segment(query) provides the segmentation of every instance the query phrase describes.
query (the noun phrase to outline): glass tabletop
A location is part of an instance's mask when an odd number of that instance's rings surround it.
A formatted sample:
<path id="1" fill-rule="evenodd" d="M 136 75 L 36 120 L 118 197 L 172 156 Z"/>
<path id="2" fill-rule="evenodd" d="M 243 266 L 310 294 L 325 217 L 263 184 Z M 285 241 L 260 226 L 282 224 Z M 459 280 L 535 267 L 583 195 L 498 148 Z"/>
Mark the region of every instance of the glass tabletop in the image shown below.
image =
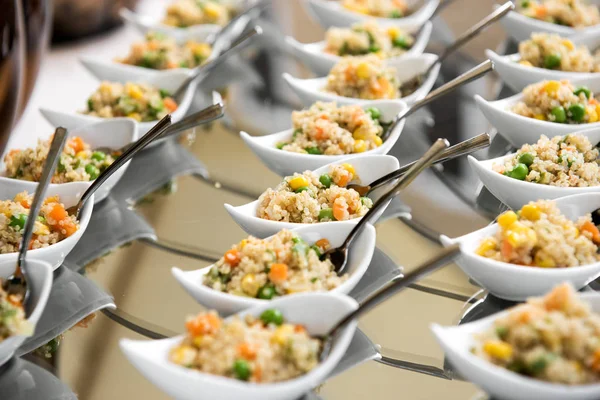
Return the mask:
<path id="1" fill-rule="evenodd" d="M 21 359 L 11 361 L 0 375 L 0 386 L 15 393 L 11 399 L 36 397 L 18 397 L 17 379 L 7 377 L 30 375 L 60 392 L 83 399 L 167 398 L 128 363 L 117 346 L 120 338 L 160 338 L 181 334 L 185 317 L 202 309 L 179 285 L 170 272 L 173 266 L 189 271 L 213 264 L 230 245 L 247 236 L 231 218 L 222 204 L 240 205 L 256 199 L 266 188 L 275 186 L 281 179 L 263 165 L 238 136 L 240 129 L 257 136 L 289 128 L 291 111 L 302 106 L 280 77 L 282 72 L 310 77 L 308 70 L 286 50 L 283 35 L 292 35 L 301 42 L 322 40 L 323 30 L 309 17 L 300 0 L 276 1 L 260 22 L 266 33 L 254 47 L 234 58 L 204 81 L 195 97 L 191 112 L 208 105 L 212 89 L 220 91 L 227 105 L 226 118 L 143 152 L 131 165 L 108 199 L 97 205 L 87 233 L 55 274 L 55 288 L 35 338 L 20 348 Z M 448 325 L 478 318 L 510 305 L 488 295 L 466 277 L 456 265 L 450 265 L 417 283 L 361 318 L 353 345 L 333 377 L 306 398 L 342 399 L 357 398 L 393 399 L 400 394 L 409 399 L 473 399 L 486 397 L 475 386 L 460 379 L 446 362 L 428 326 L 433 322 Z M 484 190 L 463 159 L 424 172 L 400 197 L 377 224 L 377 248 L 368 273 L 352 294 L 358 301 L 383 284 L 418 265 L 440 249 L 439 234 L 455 237 L 487 225 L 503 207 Z M 485 131 L 494 133 L 473 103 L 473 93 L 494 99 L 502 89 L 493 75 L 464 87 L 411 116 L 392 153 L 403 165 L 417 158 L 435 138 L 445 137 L 453 144 Z M 434 21 L 434 37 L 427 51 L 438 53 L 444 44 L 492 10 L 492 1 L 461 0 L 447 7 Z M 78 54 L 97 47 L 102 55 L 118 56 L 138 35 L 129 26 L 90 41 L 52 49 L 46 70 L 76 62 Z M 483 61 L 483 49 L 505 47 L 503 30 L 495 25 L 444 64 L 438 85 Z M 482 158 L 505 153 L 509 146 L 497 135 L 491 147 L 475 155 Z M 140 3 L 140 12 L 160 10 L 167 2 L 148 0 Z M 41 86 L 48 87 L 51 73 L 42 69 Z M 66 90 L 70 94 L 87 92 L 70 82 Z M 37 129 L 48 129 L 45 124 L 30 122 Z M 38 371 L 39 364 L 49 372 Z"/>

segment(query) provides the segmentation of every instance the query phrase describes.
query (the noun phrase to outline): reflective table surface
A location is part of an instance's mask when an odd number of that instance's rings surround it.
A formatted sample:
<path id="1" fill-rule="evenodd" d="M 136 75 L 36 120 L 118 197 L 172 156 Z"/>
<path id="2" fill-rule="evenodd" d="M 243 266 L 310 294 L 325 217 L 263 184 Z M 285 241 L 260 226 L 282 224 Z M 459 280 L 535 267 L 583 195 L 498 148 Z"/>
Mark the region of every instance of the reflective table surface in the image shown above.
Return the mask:
<path id="1" fill-rule="evenodd" d="M 288 53 L 282 39 L 286 33 L 305 43 L 322 39 L 323 31 L 307 14 L 299 0 L 277 0 L 260 22 L 266 32 L 262 40 L 204 81 L 195 98 L 192 112 L 208 104 L 212 89 L 221 91 L 228 106 L 225 119 L 187 133 L 182 138 L 145 151 L 135 159 L 108 199 L 97 205 L 87 233 L 56 274 L 52 296 L 35 336 L 18 351 L 22 357 L 11 361 L 0 370 L 0 399 L 162 399 L 169 398 L 134 370 L 117 347 L 119 338 L 162 338 L 182 333 L 185 317 L 202 309 L 172 278 L 171 267 L 193 270 L 212 264 L 223 252 L 246 235 L 231 219 L 222 204 L 241 205 L 280 182 L 240 140 L 240 129 L 257 136 L 288 128 L 291 111 L 301 106 L 283 82 L 281 72 L 310 77 L 310 72 Z M 427 277 L 362 318 L 353 345 L 332 378 L 305 398 L 341 399 L 368 398 L 377 399 L 483 399 L 485 394 L 453 373 L 429 329 L 430 323 L 453 324 L 482 317 L 511 304 L 489 297 L 453 264 Z M 377 250 L 366 277 L 351 294 L 358 300 L 439 250 L 438 235 L 458 236 L 486 225 L 503 209 L 499 203 L 482 189 L 464 159 L 425 171 L 399 198 L 377 224 Z M 50 50 L 42 67 L 39 83 L 29 108 L 10 147 L 23 147 L 51 129 L 38 113 L 38 106 L 78 110 L 97 83 L 76 60 L 82 55 L 114 57 L 122 55 L 139 35 L 133 28 L 124 27 L 103 36 Z M 405 129 L 392 152 L 403 164 L 415 160 L 436 137 L 446 137 L 452 144 L 485 131 L 493 133 L 471 98 L 476 93 L 492 99 L 503 90 L 493 75 L 469 85 L 410 117 Z M 434 36 L 428 51 L 438 53 L 444 44 L 491 11 L 492 1 L 456 0 L 434 20 Z M 438 85 L 482 61 L 484 48 L 504 49 L 504 32 L 495 25 L 444 64 Z M 167 0 L 145 0 L 137 8 L 142 13 L 157 13 L 166 6 Z M 476 155 L 485 158 L 507 152 L 507 143 L 495 136 L 492 147 Z"/>

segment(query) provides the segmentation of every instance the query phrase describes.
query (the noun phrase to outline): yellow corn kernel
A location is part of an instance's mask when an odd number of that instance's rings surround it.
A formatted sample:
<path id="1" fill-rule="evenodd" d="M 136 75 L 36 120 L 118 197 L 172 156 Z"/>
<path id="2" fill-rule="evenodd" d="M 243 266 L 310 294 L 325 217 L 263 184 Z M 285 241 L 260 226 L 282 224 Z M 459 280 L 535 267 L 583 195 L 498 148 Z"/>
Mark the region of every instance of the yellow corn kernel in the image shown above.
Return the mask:
<path id="1" fill-rule="evenodd" d="M 363 140 L 355 140 L 354 145 L 354 153 L 358 153 L 365 152 L 367 149 L 367 143 Z"/>
<path id="2" fill-rule="evenodd" d="M 309 183 L 308 179 L 303 176 L 296 176 L 292 178 L 291 178 L 288 182 L 292 190 L 296 190 L 302 187 L 306 187 L 310 184 Z"/>
<path id="3" fill-rule="evenodd" d="M 34 229 L 34 233 L 38 235 L 49 235 L 50 233 L 49 228 L 45 225 L 41 223 L 36 221 Z"/>
<path id="4" fill-rule="evenodd" d="M 596 105 L 596 106 L 595 110 L 598 116 L 600 116 L 600 104 Z"/>
<path id="5" fill-rule="evenodd" d="M 191 365 L 196 355 L 196 351 L 192 346 L 183 345 L 174 349 L 171 353 L 171 359 L 174 363 L 182 365 Z"/>
<path id="6" fill-rule="evenodd" d="M 105 81 L 101 83 L 99 87 L 99 92 L 103 94 L 110 94 L 112 91 L 112 87 L 110 83 Z"/>
<path id="7" fill-rule="evenodd" d="M 134 99 L 139 100 L 143 98 L 143 92 L 137 85 L 129 84 L 127 86 L 127 94 Z"/>
<path id="8" fill-rule="evenodd" d="M 344 7 L 351 11 L 352 11 L 363 14 L 368 14 L 369 12 L 368 7 L 354 4 L 350 3 L 351 4 L 344 4 Z"/>
<path id="9" fill-rule="evenodd" d="M 534 204 L 527 204 L 522 207 L 521 212 L 521 216 L 524 218 L 532 221 L 536 221 L 540 218 L 542 213 L 538 206 Z"/>
<path id="10" fill-rule="evenodd" d="M 506 233 L 506 237 L 509 243 L 514 247 L 519 247 L 527 244 L 530 246 L 534 246 L 537 242 L 537 235 L 534 230 L 525 226 L 517 221 L 511 225 L 510 229 Z"/>
<path id="11" fill-rule="evenodd" d="M 596 107 L 588 107 L 587 106 L 586 111 L 588 115 L 588 122 L 591 123 L 597 122 L 599 118 L 596 109 Z"/>
<path id="12" fill-rule="evenodd" d="M 561 86 L 561 83 L 558 81 L 549 81 L 544 85 L 544 89 L 549 95 L 553 95 L 557 93 Z"/>
<path id="13" fill-rule="evenodd" d="M 534 259 L 534 264 L 540 267 L 545 268 L 552 268 L 556 267 L 556 264 L 554 260 L 550 257 L 539 252 L 535 254 Z"/>
<path id="14" fill-rule="evenodd" d="M 381 146 L 383 143 L 383 141 L 381 137 L 377 136 L 375 136 L 374 139 L 373 139 L 377 147 Z"/>
<path id="15" fill-rule="evenodd" d="M 401 33 L 400 29 L 397 27 L 391 27 L 387 29 L 388 36 L 392 39 L 396 39 Z"/>
<path id="16" fill-rule="evenodd" d="M 535 117 L 534 118 L 538 120 L 546 120 L 546 118 L 544 114 L 537 114 L 533 116 Z"/>
<path id="17" fill-rule="evenodd" d="M 75 156 L 77 158 L 81 159 L 85 159 L 90 157 L 90 153 L 89 151 L 83 150 L 84 151 L 77 152 Z"/>
<path id="18" fill-rule="evenodd" d="M 513 211 L 506 211 L 498 217 L 498 223 L 501 227 L 505 229 L 509 228 L 512 224 L 518 220 L 518 218 L 517 214 Z"/>
<path id="19" fill-rule="evenodd" d="M 356 140 L 366 140 L 369 138 L 370 134 L 370 132 L 368 132 L 368 128 L 362 126 L 358 128 L 353 132 L 353 138 Z"/>
<path id="20" fill-rule="evenodd" d="M 521 60 L 520 62 L 519 60 L 519 64 L 525 66 L 530 67 L 534 66 L 529 61 L 525 60 Z"/>
<path id="21" fill-rule="evenodd" d="M 483 240 L 479 246 L 476 251 L 476 255 L 477 254 L 481 256 L 485 256 L 488 252 L 493 250 L 497 248 L 497 243 L 495 239 L 490 237 Z"/>
<path id="22" fill-rule="evenodd" d="M 569 39 L 564 39 L 562 42 L 562 44 L 570 50 L 573 50 L 575 47 L 572 41 L 568 40 Z"/>
<path id="23" fill-rule="evenodd" d="M 140 114 L 135 112 L 127 115 L 127 117 L 131 118 L 139 122 L 140 120 L 141 122 L 142 118 Z"/>
<path id="24" fill-rule="evenodd" d="M 199 347 L 201 346 L 203 340 L 203 336 L 201 335 L 197 335 L 199 336 L 195 336 L 192 341 L 194 345 L 194 346 Z"/>
<path id="25" fill-rule="evenodd" d="M 370 70 L 369 66 L 366 62 L 362 62 L 357 66 L 356 73 L 357 77 L 360 79 L 366 79 L 370 77 Z"/>
<path id="26" fill-rule="evenodd" d="M 277 328 L 273 334 L 271 338 L 271 342 L 273 343 L 280 344 L 282 345 L 286 343 L 291 334 L 293 334 L 294 330 L 293 326 L 289 324 L 284 324 Z"/>
<path id="27" fill-rule="evenodd" d="M 355 168 L 351 164 L 347 163 L 343 163 L 341 166 L 348 172 L 353 175 L 357 175 L 356 174 Z"/>
<path id="28" fill-rule="evenodd" d="M 206 3 L 203 10 L 206 15 L 212 18 L 216 18 L 219 17 L 221 10 L 219 6 L 215 4 L 211 3 Z"/>
<path id="29" fill-rule="evenodd" d="M 243 239 L 240 243 L 240 248 L 243 249 L 246 245 L 248 242 L 248 240 L 247 239 Z"/>
<path id="30" fill-rule="evenodd" d="M 241 285 L 242 290 L 248 295 L 255 298 L 260 288 L 258 283 L 254 274 L 250 273 L 248 274 L 247 274 L 242 278 Z"/>
<path id="31" fill-rule="evenodd" d="M 511 345 L 505 342 L 498 340 L 489 340 L 484 343 L 483 350 L 489 355 L 494 358 L 501 360 L 508 360 L 512 357 L 513 350 Z"/>

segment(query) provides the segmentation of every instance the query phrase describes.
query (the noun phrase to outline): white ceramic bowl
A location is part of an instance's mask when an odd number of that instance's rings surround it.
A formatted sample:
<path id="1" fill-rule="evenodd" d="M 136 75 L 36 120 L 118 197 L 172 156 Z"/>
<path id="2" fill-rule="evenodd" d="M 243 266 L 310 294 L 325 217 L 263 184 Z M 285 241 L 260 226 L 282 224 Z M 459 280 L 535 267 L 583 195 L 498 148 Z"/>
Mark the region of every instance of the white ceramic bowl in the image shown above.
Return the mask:
<path id="1" fill-rule="evenodd" d="M 27 259 L 44 261 L 50 264 L 54 270 L 59 267 L 69 253 L 77 243 L 87 228 L 91 217 L 94 203 L 93 195 L 85 204 L 80 214 L 79 219 L 80 228 L 71 236 L 55 244 L 44 248 L 29 250 L 27 253 Z M 79 199 L 89 185 L 83 182 L 75 182 L 68 185 L 51 185 L 46 192 L 45 197 L 56 195 L 60 196 L 60 201 L 67 208 L 76 205 Z M 26 190 L 30 195 L 34 193 L 37 183 L 22 181 L 11 179 L 5 179 L 0 184 L 0 199 L 13 199 L 15 195 Z M 0 277 L 14 270 L 11 263 L 16 264 L 18 257 L 18 252 L 0 254 Z"/>
<path id="2" fill-rule="evenodd" d="M 296 172 L 316 169 L 328 164 L 359 155 L 383 155 L 388 153 L 397 141 L 405 125 L 405 120 L 402 120 L 394 129 L 387 140 L 380 146 L 375 149 L 361 153 L 346 155 L 318 155 L 288 152 L 276 148 L 277 144 L 291 139 L 294 130 L 290 129 L 265 136 L 252 136 L 245 132 L 240 132 L 240 136 L 250 148 L 270 170 L 282 176 L 289 176 Z M 407 104 L 397 100 L 379 100 L 363 106 L 363 108 L 376 107 L 381 111 L 383 121 L 392 121 L 394 117 L 407 108 Z"/>
<path id="3" fill-rule="evenodd" d="M 291 36 L 286 36 L 285 40 L 291 51 L 298 59 L 304 63 L 318 76 L 325 76 L 337 62 L 341 60 L 340 56 L 335 55 L 323 52 L 325 45 L 325 41 L 304 44 L 299 42 Z M 422 54 L 426 47 L 431 36 L 432 28 L 432 22 L 427 22 L 419 34 L 415 39 L 413 45 L 407 52 L 400 56 L 390 58 L 390 60 L 396 60 L 404 57 L 418 55 Z"/>
<path id="4" fill-rule="evenodd" d="M 517 374 L 495 365 L 471 353 L 471 348 L 475 344 L 474 335 L 480 334 L 491 328 L 495 320 L 506 315 L 510 311 L 504 311 L 476 321 L 458 326 L 442 327 L 437 324 L 432 324 L 431 329 L 445 353 L 448 360 L 461 376 L 483 389 L 495 399 L 528 400 L 534 399 L 555 400 L 594 400 L 600 398 L 600 384 L 576 385 L 570 386 L 545 382 Z M 591 304 L 592 310 L 596 313 L 600 313 L 600 295 L 596 293 L 583 293 L 579 295 L 581 299 Z"/>
<path id="5" fill-rule="evenodd" d="M 585 31 L 594 31 L 599 29 L 598 25 L 582 29 L 576 29 L 569 27 L 551 23 L 527 17 L 514 11 L 508 13 L 505 17 L 501 19 L 501 23 L 508 35 L 518 42 L 525 40 L 531 36 L 531 33 L 538 32 L 542 32 L 558 34 L 562 36 L 571 36 L 577 33 Z M 597 0 L 592 0 L 587 3 L 593 3 L 598 5 L 600 2 Z M 494 8 L 498 8 L 497 4 Z"/>
<path id="6" fill-rule="evenodd" d="M 110 68 L 104 68 L 103 66 L 94 64 L 84 64 L 99 81 L 108 80 L 121 83 L 132 82 L 146 83 L 158 88 L 167 90 L 171 93 L 175 92 L 188 76 L 188 72 L 181 70 L 166 71 L 160 74 L 151 74 L 141 79 L 137 78 L 140 74 L 138 70 L 124 69 L 117 70 Z M 47 119 L 49 123 L 56 127 L 61 126 L 70 130 L 91 124 L 90 123 L 107 120 L 104 118 L 77 113 L 77 110 L 61 111 L 56 111 L 46 108 L 40 108 L 41 113 Z M 177 109 L 171 113 L 172 118 L 172 122 L 177 122 L 185 115 L 192 101 L 197 84 L 191 83 L 188 87 Z M 138 134 L 141 136 L 156 124 L 157 120 L 148 122 L 138 122 Z M 86 98 L 81 100 L 81 110 L 86 107 Z"/>
<path id="7" fill-rule="evenodd" d="M 28 286 L 30 284 L 32 312 L 27 320 L 34 328 L 39 320 L 45 308 L 51 289 L 53 278 L 52 266 L 48 262 L 41 260 L 37 260 L 27 257 L 27 264 Z M 0 342 L 0 366 L 7 362 L 30 335 L 16 335 L 8 338 Z M 0 277 L 6 279 L 14 273 L 16 266 L 16 257 L 15 261 L 7 260 L 0 261 Z"/>
<path id="8" fill-rule="evenodd" d="M 211 269 L 213 265 L 194 271 L 184 271 L 175 267 L 171 270 L 174 277 L 193 298 L 201 304 L 210 309 L 215 309 L 222 315 L 230 315 L 251 307 L 268 303 L 270 300 L 250 298 L 218 291 L 207 286 L 202 283 L 204 277 Z M 356 239 L 351 248 L 347 270 L 349 278 L 338 287 L 328 292 L 339 294 L 349 294 L 363 277 L 371 261 L 376 241 L 376 230 L 372 225 L 368 224 Z M 311 225 L 306 225 L 292 230 L 308 243 L 312 244 L 322 238 L 328 239 L 333 249 L 339 247 L 344 241 L 354 226 L 349 225 L 324 224 L 318 229 Z"/>
<path id="9" fill-rule="evenodd" d="M 367 100 L 345 97 L 322 91 L 326 87 L 327 77 L 306 79 L 296 78 L 285 72 L 282 76 L 291 88 L 299 97 L 305 106 L 309 106 L 317 101 L 334 101 L 341 105 L 350 104 L 370 104 L 374 100 Z M 403 82 L 408 80 L 420 73 L 425 72 L 428 67 L 437 60 L 437 56 L 432 54 L 424 54 L 386 60 L 386 64 L 395 67 L 397 71 L 398 82 Z M 401 100 L 410 105 L 424 98 L 431 90 L 438 76 L 440 70 L 440 66 L 436 65 L 422 84 L 416 91 L 407 96 L 401 98 Z"/>
<path id="10" fill-rule="evenodd" d="M 260 238 L 264 238 L 272 235 L 283 229 L 293 229 L 302 226 L 312 226 L 315 231 L 319 231 L 324 225 L 332 225 L 342 227 L 347 225 L 352 226 L 356 225 L 362 218 L 357 218 L 345 221 L 333 221 L 322 223 L 309 224 L 295 223 L 268 220 L 257 217 L 257 210 L 259 206 L 259 200 L 254 201 L 240 206 L 235 207 L 225 203 L 225 208 L 240 227 L 249 234 Z M 355 169 L 356 173 L 360 178 L 362 184 L 368 184 L 381 177 L 399 168 L 398 160 L 393 156 L 375 155 L 370 156 L 369 155 L 346 158 L 336 161 L 314 170 L 317 175 L 319 175 L 330 172 L 330 166 L 345 163 L 351 163 Z M 375 221 L 384 212 L 385 206 L 378 213 L 377 217 L 370 221 Z M 296 172 L 304 172 L 304 170 L 299 170 Z M 377 199 L 378 195 L 371 198 Z"/>
<path id="11" fill-rule="evenodd" d="M 218 399 L 223 400 L 292 400 L 311 390 L 327 379 L 346 351 L 356 330 L 356 322 L 352 322 L 343 329 L 333 344 L 332 350 L 326 360 L 306 374 L 294 379 L 282 382 L 267 384 L 254 384 L 192 370 L 172 363 L 168 359 L 170 349 L 180 343 L 184 336 L 152 341 L 140 341 L 121 339 L 120 346 L 126 357 L 146 378 L 170 396 L 182 400 Z M 327 293 L 307 293 L 280 298 L 240 313 L 241 317 L 250 314 L 258 317 L 265 309 L 277 308 L 281 311 L 287 321 L 304 325 L 310 334 L 318 336 L 325 334 L 341 318 L 359 307 L 356 301 L 346 296 Z"/>
<path id="12" fill-rule="evenodd" d="M 127 118 L 116 118 L 111 120 L 106 120 L 98 122 L 75 129 L 68 132 L 69 137 L 77 136 L 82 138 L 85 142 L 91 145 L 92 150 L 101 147 L 105 147 L 117 149 L 135 141 L 138 139 L 137 126 L 134 120 Z M 130 161 L 128 161 L 107 180 L 95 193 L 95 202 L 98 203 L 107 197 L 111 190 L 118 182 L 128 168 Z M 93 181 L 89 182 L 75 182 L 60 184 L 51 184 L 50 187 L 75 185 L 79 188 L 80 184 L 84 183 L 89 187 Z M 6 179 L 10 181 L 14 179 L 6 177 L 6 171 L 4 165 L 0 171 L 0 187 Z M 21 182 L 30 184 L 30 188 L 26 188 L 29 193 L 33 193 L 38 183 L 22 181 Z"/>
<path id="13" fill-rule="evenodd" d="M 519 148 L 524 144 L 531 144 L 536 142 L 542 134 L 551 137 L 600 127 L 600 122 L 581 124 L 564 124 L 534 119 L 519 115 L 509 110 L 512 107 L 522 100 L 523 96 L 521 92 L 517 94 L 504 99 L 493 101 L 486 100 L 479 95 L 475 95 L 475 100 L 477 105 L 486 118 L 498 131 L 503 136 L 514 146 Z M 600 93 L 600 74 L 595 74 L 591 77 L 574 79 L 570 80 L 575 86 L 582 85 L 586 86 L 593 92 Z"/>
<path id="14" fill-rule="evenodd" d="M 578 290 L 600 275 L 600 262 L 582 266 L 566 268 L 543 268 L 522 266 L 494 260 L 477 255 L 475 251 L 483 239 L 495 235 L 498 230 L 498 224 L 493 224 L 464 236 L 452 239 L 442 235 L 441 240 L 445 247 L 459 242 L 461 249 L 461 256 L 456 262 L 466 274 L 495 296 L 514 301 L 521 301 L 532 296 L 540 296 L 551 290 L 555 286 L 563 282 L 569 282 Z M 579 217 L 594 211 L 600 207 L 600 193 L 589 193 L 563 197 L 555 201 L 562 214 L 571 220 L 576 221 Z"/>
<path id="15" fill-rule="evenodd" d="M 419 27 L 426 23 L 432 16 L 439 5 L 440 0 L 424 0 L 424 4 L 417 10 L 413 13 L 403 18 L 376 18 L 351 11 L 343 7 L 339 1 L 313 0 L 305 0 L 308 9 L 311 13 L 324 28 L 328 28 L 332 26 L 340 26 L 347 27 L 359 22 L 374 18 L 380 24 L 397 26 L 405 29 L 410 28 Z M 408 3 L 417 3 L 413 1 Z"/>

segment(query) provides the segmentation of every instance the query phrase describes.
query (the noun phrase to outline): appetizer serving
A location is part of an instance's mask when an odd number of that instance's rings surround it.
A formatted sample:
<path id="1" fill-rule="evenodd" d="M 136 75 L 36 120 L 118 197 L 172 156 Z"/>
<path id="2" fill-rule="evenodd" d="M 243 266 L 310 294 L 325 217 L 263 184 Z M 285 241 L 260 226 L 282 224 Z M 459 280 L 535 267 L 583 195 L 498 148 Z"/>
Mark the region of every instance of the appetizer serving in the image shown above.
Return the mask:
<path id="1" fill-rule="evenodd" d="M 0 278 L 0 343 L 4 340 L 12 336 L 19 335 L 27 335 L 31 333 L 33 329 L 29 322 L 25 318 L 25 313 L 23 307 L 21 296 L 14 294 L 8 294 L 3 288 L 3 280 Z"/>
<path id="2" fill-rule="evenodd" d="M 599 151 L 590 142 L 586 136 L 579 134 L 572 134 L 564 136 L 557 136 L 551 139 L 543 135 L 536 144 L 531 145 L 527 144 L 523 145 L 517 153 L 502 164 L 495 164 L 491 167 L 496 171 L 514 179 L 553 186 L 566 187 L 584 187 L 600 185 L 600 168 L 597 162 Z"/>
<path id="3" fill-rule="evenodd" d="M 64 183 L 80 181 L 90 181 L 96 179 L 107 167 L 113 163 L 117 154 L 107 154 L 101 151 L 94 151 L 89 144 L 79 137 L 71 137 L 66 143 L 58 163 L 52 183 Z M 46 159 L 50 148 L 51 139 L 45 140 L 39 139 L 36 147 L 23 150 L 12 149 L 5 157 L 6 176 L 10 178 L 37 182 L 41 177 Z"/>
<path id="4" fill-rule="evenodd" d="M 510 371 L 548 382 L 572 385 L 596 383 L 600 380 L 600 316 L 592 312 L 590 305 L 579 299 L 573 288 L 568 283 L 556 287 L 542 298 L 531 298 L 525 303 L 512 308 L 507 315 L 496 320 L 491 329 L 484 333 L 475 335 L 476 343 L 472 350 L 474 354 Z"/>
<path id="5" fill-rule="evenodd" d="M 167 91 L 145 84 L 128 82 L 124 84 L 116 82 L 103 81 L 97 90 L 88 98 L 88 109 L 80 113 L 103 118 L 126 117 L 132 118 L 137 121 L 144 122 L 159 120 L 171 112 L 177 109 L 177 104 Z"/>
<path id="6" fill-rule="evenodd" d="M 550 81 L 544 81 L 529 85 L 523 90 L 523 100 L 514 105 L 511 109 L 514 113 L 527 117 L 550 122 L 572 124 L 581 124 L 598 122 L 600 107 L 592 92 L 585 86 L 575 86 L 567 80 L 558 81 L 552 80 Z"/>
<path id="7" fill-rule="evenodd" d="M 175 0 L 168 6 L 163 24 L 183 28 L 195 25 L 204 24 L 214 24 L 223 26 L 229 22 L 233 15 L 233 10 L 226 5 L 222 4 L 219 0 Z"/>
<path id="8" fill-rule="evenodd" d="M 308 170 L 301 174 L 297 173 L 287 177 L 274 189 L 268 188 L 258 199 L 257 217 L 270 220 L 297 223 L 313 223 L 333 221 L 343 221 L 361 217 L 366 214 L 373 204 L 372 200 L 367 197 L 362 197 L 353 189 L 344 188 L 351 182 L 359 180 L 354 168 L 351 164 L 346 163 L 332 166 L 328 174 L 318 175 Z"/>
<path id="9" fill-rule="evenodd" d="M 540 33 L 533 33 L 530 39 L 519 43 L 519 53 L 521 58 L 519 63 L 523 65 L 569 72 L 600 72 L 600 55 L 597 50 L 594 54 L 584 45 L 576 46 L 571 40 L 562 37 L 556 34 Z"/>
<path id="10" fill-rule="evenodd" d="M 575 222 L 562 215 L 554 202 L 546 200 L 541 200 L 524 205 L 518 212 L 506 211 L 498 217 L 498 230 L 495 236 L 484 239 L 476 250 L 477 254 L 500 261 L 520 265 L 547 268 L 560 268 L 573 267 L 590 264 L 599 261 L 598 246 L 600 242 L 600 232 L 591 220 L 591 214 L 584 215 Z"/>
<path id="11" fill-rule="evenodd" d="M 377 148 L 383 144 L 381 137 L 387 124 L 381 121 L 381 112 L 376 108 L 372 107 L 365 110 L 358 105 L 338 106 L 334 103 L 316 102 L 310 108 L 292 113 L 292 121 L 294 132 L 290 141 L 278 143 L 277 147 L 282 150 L 299 153 L 337 155 L 360 153 Z"/>
<path id="12" fill-rule="evenodd" d="M 79 223 L 75 217 L 69 214 L 57 195 L 45 199 L 34 226 L 32 239 L 30 243 L 30 249 L 37 249 L 46 247 L 59 242 L 75 233 L 79 228 Z M 12 253 L 18 251 L 22 238 L 23 229 L 28 216 L 33 195 L 29 195 L 25 192 L 21 192 L 12 200 L 0 200 L 0 254 Z"/>
<path id="13" fill-rule="evenodd" d="M 185 45 L 178 45 L 175 39 L 171 38 L 160 32 L 148 32 L 145 37 L 144 41 L 137 42 L 132 45 L 130 52 L 126 57 L 117 59 L 120 63 L 142 67 L 151 69 L 162 70 L 178 68 L 194 68 L 201 65 L 207 60 L 211 53 L 212 49 L 208 43 L 202 43 L 191 40 L 186 42 Z"/>
<path id="14" fill-rule="evenodd" d="M 244 319 L 235 316 L 228 320 L 221 319 L 215 311 L 199 313 L 196 317 L 189 318 L 186 322 L 187 335 L 181 344 L 172 349 L 169 358 L 173 363 L 205 373 L 256 383 L 271 383 L 289 380 L 302 375 L 316 367 L 319 363 L 318 356 L 321 345 L 320 340 L 311 337 L 303 326 L 287 323 L 279 309 L 267 309 L 257 318 L 248 315 Z"/>
<path id="15" fill-rule="evenodd" d="M 370 53 L 374 53 L 381 57 L 386 58 L 398 56 L 403 54 L 412 47 L 414 41 L 414 37 L 394 26 L 386 27 L 382 27 L 378 25 L 376 21 L 367 21 L 367 22 L 355 24 L 350 28 L 333 27 L 328 29 L 325 36 L 325 45 L 324 52 L 340 56 L 350 56 L 365 55 Z"/>
<path id="16" fill-rule="evenodd" d="M 595 4 L 589 4 L 584 0 L 523 0 L 516 3 L 518 7 L 518 12 L 528 17 L 551 23 L 577 28 L 581 28 L 594 25 L 600 23 L 600 14 L 598 8 Z"/>
<path id="17" fill-rule="evenodd" d="M 330 290 L 337 287 L 346 280 L 347 276 L 339 277 L 334 271 L 332 263 L 328 260 L 320 260 L 320 256 L 329 246 L 328 239 L 321 239 L 310 245 L 297 235 L 287 230 L 283 230 L 268 239 L 258 239 L 251 236 L 232 247 L 211 269 L 209 273 L 204 276 L 204 284 L 216 290 L 241 296 L 262 299 L 272 299 L 273 297 L 302 292 Z"/>
<path id="18" fill-rule="evenodd" d="M 410 10 L 407 3 L 403 0 L 341 0 L 342 6 L 349 10 L 359 13 L 376 17 L 387 18 L 401 18 L 408 15 Z"/>

